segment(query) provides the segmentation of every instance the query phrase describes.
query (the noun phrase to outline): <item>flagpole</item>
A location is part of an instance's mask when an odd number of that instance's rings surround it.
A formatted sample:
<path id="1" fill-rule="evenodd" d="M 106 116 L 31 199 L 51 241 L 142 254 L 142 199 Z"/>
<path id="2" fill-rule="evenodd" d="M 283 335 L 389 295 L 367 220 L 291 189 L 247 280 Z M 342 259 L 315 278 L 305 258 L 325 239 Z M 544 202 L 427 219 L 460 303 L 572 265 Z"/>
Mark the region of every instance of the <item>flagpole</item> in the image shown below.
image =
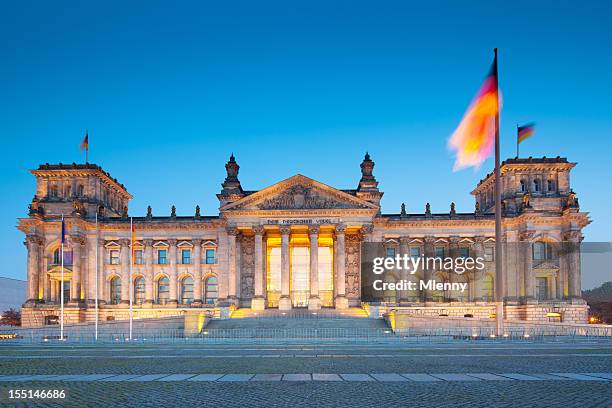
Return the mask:
<path id="1" fill-rule="evenodd" d="M 61 309 L 60 318 L 60 340 L 63 341 L 64 339 L 64 217 L 62 213 L 61 220 L 61 272 L 60 295 Z"/>
<path id="2" fill-rule="evenodd" d="M 85 148 L 86 154 L 86 163 L 88 163 L 88 151 L 89 147 L 88 136 L 88 131 L 86 128 L 87 141 L 86 150 Z"/>
<path id="3" fill-rule="evenodd" d="M 494 68 L 496 80 L 498 109 L 496 109 L 495 122 L 495 216 L 495 254 L 496 276 L 495 282 L 496 286 L 495 290 L 496 316 L 496 335 L 501 337 L 504 333 L 504 306 L 503 302 L 504 296 L 504 276 L 502 268 L 502 243 L 501 239 L 502 223 L 501 189 L 500 170 L 500 146 L 499 123 L 499 87 L 498 64 L 498 49 L 494 47 Z"/>
<path id="4" fill-rule="evenodd" d="M 98 250 L 99 231 L 98 220 L 98 212 L 96 209 L 95 218 L 96 232 L 95 255 L 95 280 L 94 284 L 95 296 L 95 340 L 98 341 L 98 323 L 99 319 L 98 298 L 98 276 L 99 272 L 98 271 L 99 266 L 98 255 L 99 257 Z"/>
<path id="5" fill-rule="evenodd" d="M 516 144 L 517 150 L 517 154 L 516 156 L 518 160 L 519 156 L 519 142 L 520 144 L 519 137 L 519 125 L 517 122 L 516 126 L 517 130 L 517 135 L 516 139 L 517 143 Z"/>
<path id="6" fill-rule="evenodd" d="M 129 340 L 132 341 L 133 327 L 133 294 L 132 271 L 133 258 L 134 246 L 134 240 L 133 223 L 133 219 L 134 218 L 130 217 L 130 222 L 131 244 L 130 258 L 129 275 L 129 285 L 130 283 L 129 290 Z"/>

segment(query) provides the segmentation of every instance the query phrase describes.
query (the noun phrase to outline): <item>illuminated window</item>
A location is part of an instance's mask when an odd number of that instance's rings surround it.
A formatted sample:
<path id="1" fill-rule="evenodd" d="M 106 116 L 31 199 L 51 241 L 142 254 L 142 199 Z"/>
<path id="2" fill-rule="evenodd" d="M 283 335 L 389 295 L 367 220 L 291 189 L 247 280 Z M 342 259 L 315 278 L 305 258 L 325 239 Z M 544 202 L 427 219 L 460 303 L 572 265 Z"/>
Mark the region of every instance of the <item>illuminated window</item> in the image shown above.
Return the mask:
<path id="1" fill-rule="evenodd" d="M 110 250 L 109 253 L 109 263 L 112 265 L 118 265 L 119 263 L 120 258 L 119 254 L 119 250 Z"/>
<path id="2" fill-rule="evenodd" d="M 167 250 L 163 249 L 161 249 L 157 251 L 158 258 L 158 262 L 157 263 L 162 265 L 167 264 Z"/>
<path id="3" fill-rule="evenodd" d="M 554 259 L 554 254 L 552 246 L 548 243 L 539 241 L 538 242 L 534 242 L 533 247 L 533 260 L 549 260 Z"/>
<path id="4" fill-rule="evenodd" d="M 494 261 L 494 247 L 490 246 L 485 246 L 484 249 L 484 257 L 485 261 L 492 262 Z"/>
<path id="5" fill-rule="evenodd" d="M 190 264 L 191 262 L 191 250 L 189 249 L 185 249 L 181 250 L 181 263 L 184 264 Z"/>
<path id="6" fill-rule="evenodd" d="M 205 263 L 208 264 L 216 264 L 216 253 L 215 249 L 206 249 L 205 252 Z"/>
<path id="7" fill-rule="evenodd" d="M 144 302 L 145 298 L 145 281 L 144 277 L 140 276 L 141 277 L 137 277 L 134 281 L 134 303 L 137 304 L 141 304 Z"/>
<path id="8" fill-rule="evenodd" d="M 534 193 L 535 192 L 540 192 L 541 190 L 541 186 L 540 181 L 539 179 L 535 179 L 533 182 Z"/>
<path id="9" fill-rule="evenodd" d="M 135 250 L 134 253 L 134 263 L 138 265 L 144 264 L 143 255 L 143 250 Z"/>
<path id="10" fill-rule="evenodd" d="M 214 304 L 218 297 L 218 285 L 216 276 L 211 276 L 206 279 L 204 287 L 204 299 L 206 304 Z"/>
<path id="11" fill-rule="evenodd" d="M 110 303 L 113 304 L 119 304 L 121 301 L 121 279 L 117 276 L 116 276 L 111 279 L 110 284 Z"/>
<path id="12" fill-rule="evenodd" d="M 157 280 L 157 290 L 156 303 L 161 304 L 166 304 L 169 299 L 169 277 L 164 276 Z"/>
<path id="13" fill-rule="evenodd" d="M 193 278 L 188 276 L 182 279 L 181 284 L 181 304 L 190 304 L 193 302 L 194 294 L 193 289 L 194 285 Z"/>

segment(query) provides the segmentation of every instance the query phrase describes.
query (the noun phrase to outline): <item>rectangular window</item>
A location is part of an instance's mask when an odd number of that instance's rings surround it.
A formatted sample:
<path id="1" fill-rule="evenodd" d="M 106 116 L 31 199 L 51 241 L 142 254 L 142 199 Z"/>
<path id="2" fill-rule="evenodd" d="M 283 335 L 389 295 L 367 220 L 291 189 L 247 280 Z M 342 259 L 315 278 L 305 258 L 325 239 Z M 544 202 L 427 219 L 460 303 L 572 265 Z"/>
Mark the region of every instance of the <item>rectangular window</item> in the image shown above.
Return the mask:
<path id="1" fill-rule="evenodd" d="M 445 248 L 443 247 L 436 247 L 435 250 L 435 257 L 438 258 L 442 258 L 442 260 L 445 256 Z"/>
<path id="2" fill-rule="evenodd" d="M 386 248 L 386 257 L 393 258 L 394 258 L 396 253 L 395 248 L 391 247 L 387 247 L 389 248 Z"/>
<path id="3" fill-rule="evenodd" d="M 119 250 L 110 250 L 109 253 L 109 263 L 112 265 L 118 265 L 120 257 L 119 256 Z"/>
<path id="4" fill-rule="evenodd" d="M 136 265 L 140 265 L 144 264 L 143 257 L 143 250 L 135 250 L 134 253 L 134 262 Z"/>
<path id="5" fill-rule="evenodd" d="M 183 249 L 181 252 L 181 264 L 190 264 L 191 262 L 191 250 L 189 249 Z"/>
<path id="6" fill-rule="evenodd" d="M 540 300 L 546 300 L 548 297 L 547 282 L 547 278 L 536 278 L 537 284 L 537 299 Z"/>
<path id="7" fill-rule="evenodd" d="M 462 258 L 468 258 L 469 256 L 469 248 L 467 247 L 460 247 L 459 250 L 459 257 Z"/>
<path id="8" fill-rule="evenodd" d="M 216 253 L 215 249 L 206 249 L 205 252 L 205 263 L 208 264 L 216 264 Z"/>
<path id="9" fill-rule="evenodd" d="M 490 246 L 486 246 L 484 249 L 484 257 L 485 261 L 489 262 L 493 262 L 494 260 L 494 247 Z"/>
<path id="10" fill-rule="evenodd" d="M 421 251 L 419 247 L 411 247 L 410 250 L 410 257 L 413 258 L 419 258 L 421 255 Z"/>
<path id="11" fill-rule="evenodd" d="M 161 250 L 158 250 L 158 264 L 163 265 L 167 264 L 167 250 L 163 249 L 159 249 Z"/>

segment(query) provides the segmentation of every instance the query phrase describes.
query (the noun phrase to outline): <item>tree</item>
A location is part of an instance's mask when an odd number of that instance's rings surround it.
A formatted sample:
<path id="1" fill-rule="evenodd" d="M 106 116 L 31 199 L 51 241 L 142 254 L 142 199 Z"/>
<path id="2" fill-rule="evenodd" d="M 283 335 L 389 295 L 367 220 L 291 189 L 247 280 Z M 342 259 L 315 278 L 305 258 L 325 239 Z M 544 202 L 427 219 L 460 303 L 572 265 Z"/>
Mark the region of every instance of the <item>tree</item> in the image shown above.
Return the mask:
<path id="1" fill-rule="evenodd" d="M 1 325 L 20 326 L 21 324 L 21 312 L 16 310 L 12 308 L 8 310 L 1 313 L 0 324 Z"/>

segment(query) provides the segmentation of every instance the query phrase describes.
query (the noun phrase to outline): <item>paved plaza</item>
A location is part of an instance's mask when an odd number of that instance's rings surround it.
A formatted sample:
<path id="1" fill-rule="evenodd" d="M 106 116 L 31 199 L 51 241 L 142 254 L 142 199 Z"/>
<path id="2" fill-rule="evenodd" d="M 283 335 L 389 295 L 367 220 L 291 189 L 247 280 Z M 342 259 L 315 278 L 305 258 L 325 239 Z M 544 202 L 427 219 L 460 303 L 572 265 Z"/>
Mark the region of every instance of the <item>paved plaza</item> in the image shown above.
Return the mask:
<path id="1" fill-rule="evenodd" d="M 5 406 L 211 406 L 462 406 L 612 407 L 612 344 L 608 342 L 452 342 L 423 344 L 382 342 L 375 344 L 355 344 L 313 343 L 305 342 L 261 345 L 232 343 L 221 344 L 111 345 L 32 345 L 0 344 L 0 405 Z M 64 400 L 9 400 L 10 389 L 66 390 Z"/>

